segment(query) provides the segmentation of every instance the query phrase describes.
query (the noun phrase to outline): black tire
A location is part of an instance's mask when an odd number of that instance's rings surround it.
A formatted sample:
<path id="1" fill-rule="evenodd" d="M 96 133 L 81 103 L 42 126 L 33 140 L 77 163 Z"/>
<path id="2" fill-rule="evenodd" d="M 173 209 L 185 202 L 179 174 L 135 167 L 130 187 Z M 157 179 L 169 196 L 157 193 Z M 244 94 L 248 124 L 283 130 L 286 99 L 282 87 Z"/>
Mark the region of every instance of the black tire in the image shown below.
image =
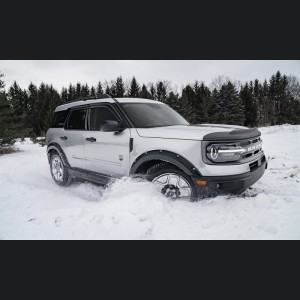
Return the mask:
<path id="1" fill-rule="evenodd" d="M 72 182 L 72 178 L 69 173 L 67 168 L 63 163 L 63 161 L 60 154 L 55 151 L 56 152 L 52 152 L 50 158 L 50 172 L 53 179 L 56 184 L 60 186 L 69 186 Z M 59 168 L 63 169 L 62 170 L 62 176 L 59 176 L 56 175 L 54 170 L 53 169 L 53 163 L 56 163 L 56 161 L 59 161 Z"/>
<path id="2" fill-rule="evenodd" d="M 196 198 L 196 191 L 195 186 L 190 176 L 175 166 L 169 163 L 165 162 L 162 162 L 155 165 L 148 169 L 147 174 L 147 179 L 152 182 L 156 178 L 164 175 L 165 174 L 175 174 L 179 176 L 184 178 L 188 183 L 190 187 L 191 190 L 191 194 L 189 198 L 190 201 L 194 201 Z M 162 188 L 162 193 L 165 194 L 164 188 Z M 168 198 L 168 195 L 164 195 L 167 196 Z M 173 196 L 172 199 L 174 199 Z"/>

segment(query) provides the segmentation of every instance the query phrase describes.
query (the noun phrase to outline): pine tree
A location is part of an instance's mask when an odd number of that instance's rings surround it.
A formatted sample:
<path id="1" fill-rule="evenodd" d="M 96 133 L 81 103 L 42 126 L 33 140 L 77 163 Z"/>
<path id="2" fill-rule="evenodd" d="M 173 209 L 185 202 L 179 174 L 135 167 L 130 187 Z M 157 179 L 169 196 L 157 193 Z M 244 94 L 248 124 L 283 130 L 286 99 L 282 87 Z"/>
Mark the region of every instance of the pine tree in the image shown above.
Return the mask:
<path id="1" fill-rule="evenodd" d="M 151 84 L 150 89 L 151 98 L 149 99 L 155 100 L 156 100 L 155 94 L 156 96 L 156 91 L 154 85 L 155 84 Z"/>
<path id="2" fill-rule="evenodd" d="M 1 79 L 5 76 L 0 71 L 0 148 L 2 144 L 4 144 L 9 143 L 11 140 L 10 136 L 11 130 L 10 131 L 11 123 L 11 118 L 12 112 L 10 104 L 7 100 L 6 95 L 4 88 L 5 88 L 5 84 L 3 80 Z"/>
<path id="3" fill-rule="evenodd" d="M 81 83 L 77 83 L 76 86 L 75 95 L 75 99 L 78 99 L 83 97 L 82 94 L 82 88 Z"/>
<path id="4" fill-rule="evenodd" d="M 5 97 L 3 96 L 5 91 L 4 92 L 5 84 L 4 82 L 1 78 L 5 77 L 3 76 L 5 75 L 0 72 L 0 93 L 2 94 L 0 94 L 3 98 L 2 99 Z"/>
<path id="5" fill-rule="evenodd" d="M 195 111 L 197 118 L 197 123 L 201 123 L 210 121 L 209 120 L 208 112 L 211 104 L 211 93 L 209 89 L 202 82 L 200 86 L 199 85 L 197 81 L 196 81 L 194 85 L 194 92 L 195 94 L 193 99 L 193 103 L 195 110 Z"/>
<path id="6" fill-rule="evenodd" d="M 167 96 L 167 90 L 165 84 L 161 81 L 159 81 L 156 85 L 156 98 L 157 100 L 162 102 L 166 102 Z"/>
<path id="7" fill-rule="evenodd" d="M 68 100 L 68 91 L 67 89 L 63 87 L 62 90 L 61 95 L 61 99 L 62 103 L 66 103 Z"/>
<path id="8" fill-rule="evenodd" d="M 293 98 L 288 89 L 288 80 L 286 75 L 285 74 L 282 78 L 280 92 L 280 103 L 279 108 L 280 106 L 279 117 L 279 123 L 282 124 L 289 123 L 292 113 L 292 102 L 293 102 L 292 98 Z"/>
<path id="9" fill-rule="evenodd" d="M 223 84 L 220 89 L 217 93 L 217 97 L 215 100 L 216 107 L 218 111 L 215 115 L 214 118 L 216 123 L 223 123 L 227 124 L 229 121 L 229 114 L 227 104 L 227 92 L 226 87 L 227 89 L 227 84 Z"/>
<path id="10" fill-rule="evenodd" d="M 294 124 L 300 124 L 300 100 L 293 96 L 291 96 L 291 106 L 290 104 L 291 110 L 289 119 L 289 123 Z"/>
<path id="11" fill-rule="evenodd" d="M 38 134 L 39 136 L 43 136 L 45 134 L 44 129 L 46 128 L 46 124 L 45 113 L 48 109 L 48 86 L 44 83 L 42 82 L 38 90 L 38 94 L 37 103 L 38 107 L 37 116 Z"/>
<path id="12" fill-rule="evenodd" d="M 244 113 L 244 109 L 245 109 L 241 98 L 239 97 L 238 92 L 235 86 L 229 81 L 226 87 L 226 104 L 228 108 L 228 118 L 227 122 L 230 124 L 240 125 L 244 125 L 245 118 Z"/>
<path id="13" fill-rule="evenodd" d="M 103 88 L 101 82 L 99 81 L 96 88 L 96 94 L 98 95 L 102 95 L 103 93 Z"/>
<path id="14" fill-rule="evenodd" d="M 110 86 L 110 96 L 114 98 L 117 97 L 117 88 L 116 83 L 115 81 L 111 81 Z"/>
<path id="15" fill-rule="evenodd" d="M 271 118 L 271 123 L 272 125 L 276 125 L 280 123 L 280 111 L 281 97 L 281 93 L 282 77 L 280 72 L 278 71 L 274 76 L 273 74 L 269 82 L 269 96 L 271 104 L 271 110 L 270 114 Z"/>
<path id="16" fill-rule="evenodd" d="M 82 98 L 90 96 L 90 89 L 87 83 L 81 87 L 81 97 L 84 97 Z"/>
<path id="17" fill-rule="evenodd" d="M 140 89 L 139 85 L 136 80 L 134 76 L 133 79 L 132 79 L 128 93 L 128 97 L 133 98 L 139 98 L 140 96 Z"/>
<path id="18" fill-rule="evenodd" d="M 168 96 L 165 102 L 168 105 L 175 110 L 178 111 L 180 110 L 179 101 L 179 95 L 174 93 L 175 92 L 171 91 Z"/>
<path id="19" fill-rule="evenodd" d="M 38 109 L 39 111 L 38 102 L 38 94 L 37 87 L 32 83 L 31 82 L 28 88 L 28 108 L 27 119 L 27 123 L 31 129 L 31 135 L 36 136 L 39 134 L 38 117 Z"/>
<path id="20" fill-rule="evenodd" d="M 240 98 L 242 99 L 245 109 L 245 120 L 244 125 L 247 126 L 253 127 L 257 125 L 257 112 L 256 97 L 258 97 L 258 91 L 259 93 L 258 86 L 256 86 L 254 93 L 253 83 L 251 80 L 250 85 L 250 87 L 247 82 L 244 87 L 243 85 L 240 92 Z"/>
<path id="21" fill-rule="evenodd" d="M 143 84 L 140 95 L 141 98 L 148 99 L 152 99 L 152 97 L 147 88 L 145 85 L 146 84 Z"/>
<path id="22" fill-rule="evenodd" d="M 5 76 L 0 72 L 0 145 L 2 144 L 11 143 L 14 139 L 19 138 L 24 138 L 27 134 L 27 130 L 24 126 L 21 115 L 17 115 L 17 110 L 14 112 L 12 102 L 9 98 L 4 89 L 5 85 L 2 79 Z M 23 96 L 22 93 L 23 92 L 20 88 L 20 96 Z M 19 111 L 18 113 L 22 114 L 22 111 Z"/>
<path id="23" fill-rule="evenodd" d="M 45 119 L 44 126 L 42 132 L 43 136 L 49 128 L 52 122 L 54 110 L 56 109 L 56 107 L 62 104 L 60 96 L 58 92 L 54 89 L 52 85 L 48 86 L 47 84 L 46 87 L 46 99 L 47 103 L 46 104 L 46 108 L 44 113 Z"/>
<path id="24" fill-rule="evenodd" d="M 71 101 L 76 99 L 77 98 L 76 95 L 76 91 L 75 87 L 71 84 L 70 83 L 68 90 L 68 101 Z"/>
<path id="25" fill-rule="evenodd" d="M 271 102 L 269 96 L 269 86 L 266 80 L 265 80 L 263 84 L 261 89 L 261 93 L 260 98 L 261 96 L 259 111 L 260 109 L 260 114 L 259 125 L 262 126 L 270 125 L 271 123 L 271 115 L 270 117 L 271 109 L 270 111 L 271 106 Z"/>
<path id="26" fill-rule="evenodd" d="M 121 76 L 117 78 L 116 83 L 116 97 L 121 98 L 123 98 L 125 94 L 125 90 L 123 80 Z"/>
<path id="27" fill-rule="evenodd" d="M 223 85 L 220 90 L 218 94 L 217 105 L 220 110 L 220 114 L 218 116 L 217 122 L 219 123 L 239 125 L 244 125 L 244 119 L 245 121 L 244 112 L 244 106 L 241 98 L 239 97 L 238 92 L 234 85 L 229 81 L 228 83 Z"/>
<path id="28" fill-rule="evenodd" d="M 288 80 L 288 84 L 287 88 L 289 95 L 290 99 L 290 110 L 291 108 L 290 115 L 290 123 L 295 124 L 300 124 L 300 79 L 295 76 L 290 76 L 286 79 Z"/>
<path id="29" fill-rule="evenodd" d="M 112 96 L 111 95 L 111 90 L 108 84 L 107 85 L 105 90 L 105 94 Z"/>
<path id="30" fill-rule="evenodd" d="M 193 88 L 189 85 L 188 85 L 183 89 L 182 94 L 181 100 L 180 102 L 179 113 L 192 124 L 196 124 L 198 123 L 198 119 L 195 110 L 194 105 L 194 101 L 195 93 Z"/>
<path id="31" fill-rule="evenodd" d="M 25 94 L 15 80 L 14 82 L 10 88 L 9 89 L 8 93 L 9 101 L 11 102 L 13 109 L 14 114 L 17 116 L 24 116 L 27 110 L 27 97 L 26 92 Z"/>
<path id="32" fill-rule="evenodd" d="M 220 117 L 219 114 L 220 114 L 220 110 L 218 106 L 218 101 L 219 93 L 217 89 L 215 88 L 214 88 L 211 94 L 211 102 L 208 109 L 208 122 L 211 123 L 217 123 L 217 121 Z"/>
<path id="33" fill-rule="evenodd" d="M 96 90 L 92 85 L 90 92 L 90 96 L 96 96 Z"/>

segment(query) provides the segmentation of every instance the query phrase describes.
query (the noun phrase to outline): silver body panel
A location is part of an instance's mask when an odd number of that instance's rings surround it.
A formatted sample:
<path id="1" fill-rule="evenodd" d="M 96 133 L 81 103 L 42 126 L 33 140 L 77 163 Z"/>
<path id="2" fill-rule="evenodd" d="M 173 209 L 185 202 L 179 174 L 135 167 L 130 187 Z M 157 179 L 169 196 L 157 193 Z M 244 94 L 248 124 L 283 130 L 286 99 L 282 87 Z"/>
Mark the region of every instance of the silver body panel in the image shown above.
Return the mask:
<path id="1" fill-rule="evenodd" d="M 129 142 L 131 134 L 131 129 L 127 129 L 120 133 L 107 132 L 93 131 L 86 131 L 83 135 L 84 155 L 85 153 L 86 168 L 87 170 L 103 174 L 114 177 L 119 177 L 128 176 L 129 174 L 130 161 L 129 156 Z M 90 137 L 94 137 L 97 141 L 92 143 L 85 139 Z"/>
<path id="2" fill-rule="evenodd" d="M 214 165 L 204 163 L 202 159 L 201 141 L 206 134 L 217 132 L 227 132 L 236 129 L 244 129 L 247 127 L 215 124 L 203 124 L 199 126 L 175 126 L 141 129 L 143 128 L 129 128 L 120 133 L 93 131 L 85 131 L 69 130 L 50 128 L 47 133 L 46 144 L 58 143 L 65 153 L 68 161 L 73 168 L 78 168 L 95 172 L 115 177 L 129 176 L 132 165 L 142 154 L 155 150 L 169 151 L 181 156 L 194 165 L 203 176 L 211 176 L 236 175 L 245 173 L 250 171 L 249 162 L 242 164 L 234 164 Z M 68 109 L 76 106 L 98 103 L 115 103 L 114 99 L 109 98 L 105 99 L 80 101 L 67 104 L 57 107 L 56 112 Z M 122 98 L 116 99 L 121 103 L 135 102 L 140 103 L 158 102 L 153 100 Z M 98 141 L 91 143 L 85 140 L 93 136 Z M 130 153 L 130 138 L 133 138 L 133 148 Z M 68 138 L 65 142 L 59 138 L 64 135 Z M 253 161 L 258 159 L 256 156 Z"/>

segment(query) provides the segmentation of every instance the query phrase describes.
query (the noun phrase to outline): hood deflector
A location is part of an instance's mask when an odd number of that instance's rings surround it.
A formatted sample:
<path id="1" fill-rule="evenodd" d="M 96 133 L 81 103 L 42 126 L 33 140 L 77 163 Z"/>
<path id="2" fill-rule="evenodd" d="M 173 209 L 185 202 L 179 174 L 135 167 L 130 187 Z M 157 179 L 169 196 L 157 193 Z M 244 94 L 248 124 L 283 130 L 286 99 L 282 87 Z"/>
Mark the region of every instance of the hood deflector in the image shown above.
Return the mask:
<path id="1" fill-rule="evenodd" d="M 243 129 L 235 130 L 228 132 L 217 132 L 208 134 L 203 137 L 203 140 L 208 141 L 217 141 L 242 140 L 257 137 L 261 135 L 261 133 L 258 129 L 254 128 L 255 129 Z"/>

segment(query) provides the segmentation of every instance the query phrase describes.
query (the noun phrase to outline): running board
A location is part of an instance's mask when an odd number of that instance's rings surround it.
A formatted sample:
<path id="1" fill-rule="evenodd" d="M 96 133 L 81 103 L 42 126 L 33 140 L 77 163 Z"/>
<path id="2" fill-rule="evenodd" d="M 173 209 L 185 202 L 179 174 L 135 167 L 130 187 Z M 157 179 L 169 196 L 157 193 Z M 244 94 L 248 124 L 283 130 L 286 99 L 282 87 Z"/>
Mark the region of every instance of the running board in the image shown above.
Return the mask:
<path id="1" fill-rule="evenodd" d="M 111 182 L 119 178 L 116 178 L 102 174 L 90 171 L 84 170 L 77 168 L 68 168 L 68 171 L 71 176 L 72 177 L 79 178 L 85 180 L 94 182 L 102 185 L 106 185 Z"/>

